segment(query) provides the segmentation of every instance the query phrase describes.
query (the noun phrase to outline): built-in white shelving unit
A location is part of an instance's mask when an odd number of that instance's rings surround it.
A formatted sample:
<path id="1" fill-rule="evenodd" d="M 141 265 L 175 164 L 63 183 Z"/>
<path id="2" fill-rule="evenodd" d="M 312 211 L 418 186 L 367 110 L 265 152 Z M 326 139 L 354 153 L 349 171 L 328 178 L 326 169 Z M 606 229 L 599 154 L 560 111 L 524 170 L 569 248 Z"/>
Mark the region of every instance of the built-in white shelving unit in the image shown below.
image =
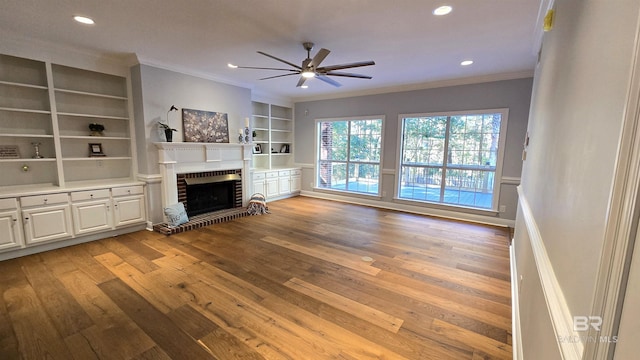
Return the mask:
<path id="1" fill-rule="evenodd" d="M 256 169 L 268 169 L 287 168 L 293 166 L 293 131 L 294 127 L 293 112 L 292 108 L 277 105 L 259 102 L 252 102 L 252 129 L 257 133 L 252 143 L 260 145 L 262 153 L 257 154 L 253 153 L 253 167 Z"/>
<path id="2" fill-rule="evenodd" d="M 0 185 L 6 191 L 8 187 L 21 187 L 33 185 L 43 188 L 54 188 L 81 186 L 88 182 L 120 182 L 133 181 L 132 139 L 129 112 L 129 97 L 126 77 L 109 74 L 7 55 L 0 55 L 0 146 L 18 147 L 19 158 L 0 158 Z M 89 123 L 99 123 L 105 126 L 104 136 L 90 136 Z M 105 156 L 90 157 L 89 144 L 100 144 Z M 39 143 L 39 149 L 42 159 L 34 159 L 34 143 Z"/>
<path id="3" fill-rule="evenodd" d="M 134 154 L 133 123 L 130 119 L 129 86 L 128 77 L 61 65 L 48 62 L 0 54 L 0 153 L 0 238 L 0 260 L 55 248 L 67 244 L 96 239 L 142 229 L 146 224 L 145 185 L 134 179 Z M 105 126 L 102 134 L 93 133 L 89 127 L 93 122 Z M 40 158 L 34 158 L 36 142 Z"/>
<path id="4" fill-rule="evenodd" d="M 293 133 L 294 129 L 293 108 L 272 104 L 253 101 L 252 126 L 257 135 L 253 139 L 253 145 L 260 145 L 263 153 L 253 154 L 253 167 L 252 184 L 253 192 L 264 194 L 269 200 L 273 200 L 299 195 L 301 188 L 301 169 L 294 166 L 293 149 Z"/>

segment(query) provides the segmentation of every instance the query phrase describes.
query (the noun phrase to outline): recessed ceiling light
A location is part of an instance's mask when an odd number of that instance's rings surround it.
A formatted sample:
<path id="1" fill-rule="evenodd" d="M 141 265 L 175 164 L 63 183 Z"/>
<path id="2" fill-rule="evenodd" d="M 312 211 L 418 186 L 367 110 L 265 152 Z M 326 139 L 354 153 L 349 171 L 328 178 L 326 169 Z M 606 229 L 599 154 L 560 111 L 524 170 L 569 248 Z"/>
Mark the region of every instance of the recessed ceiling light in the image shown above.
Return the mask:
<path id="1" fill-rule="evenodd" d="M 433 12 L 433 14 L 439 16 L 445 15 L 449 14 L 452 10 L 452 7 L 447 5 L 446 5 L 436 8 Z"/>
<path id="2" fill-rule="evenodd" d="M 465 60 L 461 62 L 460 65 L 464 66 L 468 66 L 474 63 L 472 60 Z"/>
<path id="3" fill-rule="evenodd" d="M 84 24 L 91 25 L 95 24 L 94 20 L 90 18 L 82 16 L 74 16 L 74 20 L 80 23 Z"/>
<path id="4" fill-rule="evenodd" d="M 226 65 L 230 68 L 234 68 L 232 69 L 238 68 L 238 66 L 231 63 L 229 63 Z"/>
<path id="5" fill-rule="evenodd" d="M 307 89 L 308 87 L 308 85 L 301 85 L 300 87 L 303 89 Z"/>

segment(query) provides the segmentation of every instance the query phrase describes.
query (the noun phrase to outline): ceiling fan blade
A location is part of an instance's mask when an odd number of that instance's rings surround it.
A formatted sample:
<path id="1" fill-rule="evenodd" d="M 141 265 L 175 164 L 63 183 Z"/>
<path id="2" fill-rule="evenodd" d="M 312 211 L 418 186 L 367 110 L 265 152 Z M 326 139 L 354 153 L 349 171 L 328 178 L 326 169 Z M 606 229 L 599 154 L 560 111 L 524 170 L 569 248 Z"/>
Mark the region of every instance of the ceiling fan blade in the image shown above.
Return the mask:
<path id="1" fill-rule="evenodd" d="M 302 76 L 301 76 L 296 86 L 296 87 L 300 87 L 304 84 L 307 79 L 306 77 Z"/>
<path id="2" fill-rule="evenodd" d="M 321 48 L 311 61 L 308 66 L 312 66 L 315 68 L 317 68 L 330 52 L 330 50 L 323 48 Z"/>
<path id="3" fill-rule="evenodd" d="M 324 75 L 320 74 L 319 74 L 315 77 L 318 79 L 336 87 L 341 87 L 342 85 L 338 82 Z"/>
<path id="4" fill-rule="evenodd" d="M 299 74 L 297 72 L 295 73 L 285 74 L 273 76 L 262 78 L 258 79 L 260 80 L 264 80 L 277 78 L 287 76 L 295 75 Z"/>
<path id="5" fill-rule="evenodd" d="M 261 51 L 257 51 L 257 53 L 268 57 L 281 62 L 289 65 L 295 68 L 296 69 L 301 69 L 301 67 L 285 60 L 281 59 L 269 54 L 265 53 Z"/>
<path id="6" fill-rule="evenodd" d="M 316 71 L 325 73 L 331 71 L 344 69 L 351 68 L 367 66 L 375 65 L 375 61 L 362 61 L 364 62 L 359 62 L 346 64 L 327 66 L 319 68 L 318 67 Z"/>
<path id="7" fill-rule="evenodd" d="M 348 77 L 355 78 L 368 79 L 372 79 L 372 77 L 371 76 L 358 74 L 352 73 L 348 73 L 331 71 L 330 72 L 324 73 L 324 75 L 335 76 Z"/>
<path id="8" fill-rule="evenodd" d="M 237 68 L 242 69 L 253 69 L 268 70 L 272 70 L 285 71 L 294 72 L 298 73 L 299 71 L 297 70 L 280 68 L 276 68 L 260 67 L 239 66 L 238 66 Z"/>

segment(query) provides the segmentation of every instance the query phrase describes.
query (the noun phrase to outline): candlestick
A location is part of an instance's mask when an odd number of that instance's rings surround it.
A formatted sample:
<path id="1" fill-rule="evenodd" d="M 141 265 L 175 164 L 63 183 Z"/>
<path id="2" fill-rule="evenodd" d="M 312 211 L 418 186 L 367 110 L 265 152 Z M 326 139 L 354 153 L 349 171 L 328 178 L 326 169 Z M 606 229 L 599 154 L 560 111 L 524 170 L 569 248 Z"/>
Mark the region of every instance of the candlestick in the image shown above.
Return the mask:
<path id="1" fill-rule="evenodd" d="M 246 118 L 245 119 L 245 126 L 247 129 L 250 125 L 250 121 L 248 117 Z"/>

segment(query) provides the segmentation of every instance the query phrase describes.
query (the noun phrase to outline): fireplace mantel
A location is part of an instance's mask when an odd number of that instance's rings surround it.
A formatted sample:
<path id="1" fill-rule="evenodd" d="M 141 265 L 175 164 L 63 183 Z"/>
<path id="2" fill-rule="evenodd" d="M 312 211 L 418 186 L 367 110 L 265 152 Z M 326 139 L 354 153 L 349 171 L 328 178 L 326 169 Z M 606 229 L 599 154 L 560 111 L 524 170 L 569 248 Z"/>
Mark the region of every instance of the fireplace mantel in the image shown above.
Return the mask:
<path id="1" fill-rule="evenodd" d="M 251 145 L 243 144 L 217 143 L 158 142 L 153 144 L 158 148 L 160 171 L 162 178 L 162 203 L 164 207 L 178 202 L 177 184 L 176 175 L 184 173 L 201 172 L 220 170 L 242 169 L 243 206 L 247 206 L 250 195 L 250 183 L 249 179 L 251 159 Z"/>

